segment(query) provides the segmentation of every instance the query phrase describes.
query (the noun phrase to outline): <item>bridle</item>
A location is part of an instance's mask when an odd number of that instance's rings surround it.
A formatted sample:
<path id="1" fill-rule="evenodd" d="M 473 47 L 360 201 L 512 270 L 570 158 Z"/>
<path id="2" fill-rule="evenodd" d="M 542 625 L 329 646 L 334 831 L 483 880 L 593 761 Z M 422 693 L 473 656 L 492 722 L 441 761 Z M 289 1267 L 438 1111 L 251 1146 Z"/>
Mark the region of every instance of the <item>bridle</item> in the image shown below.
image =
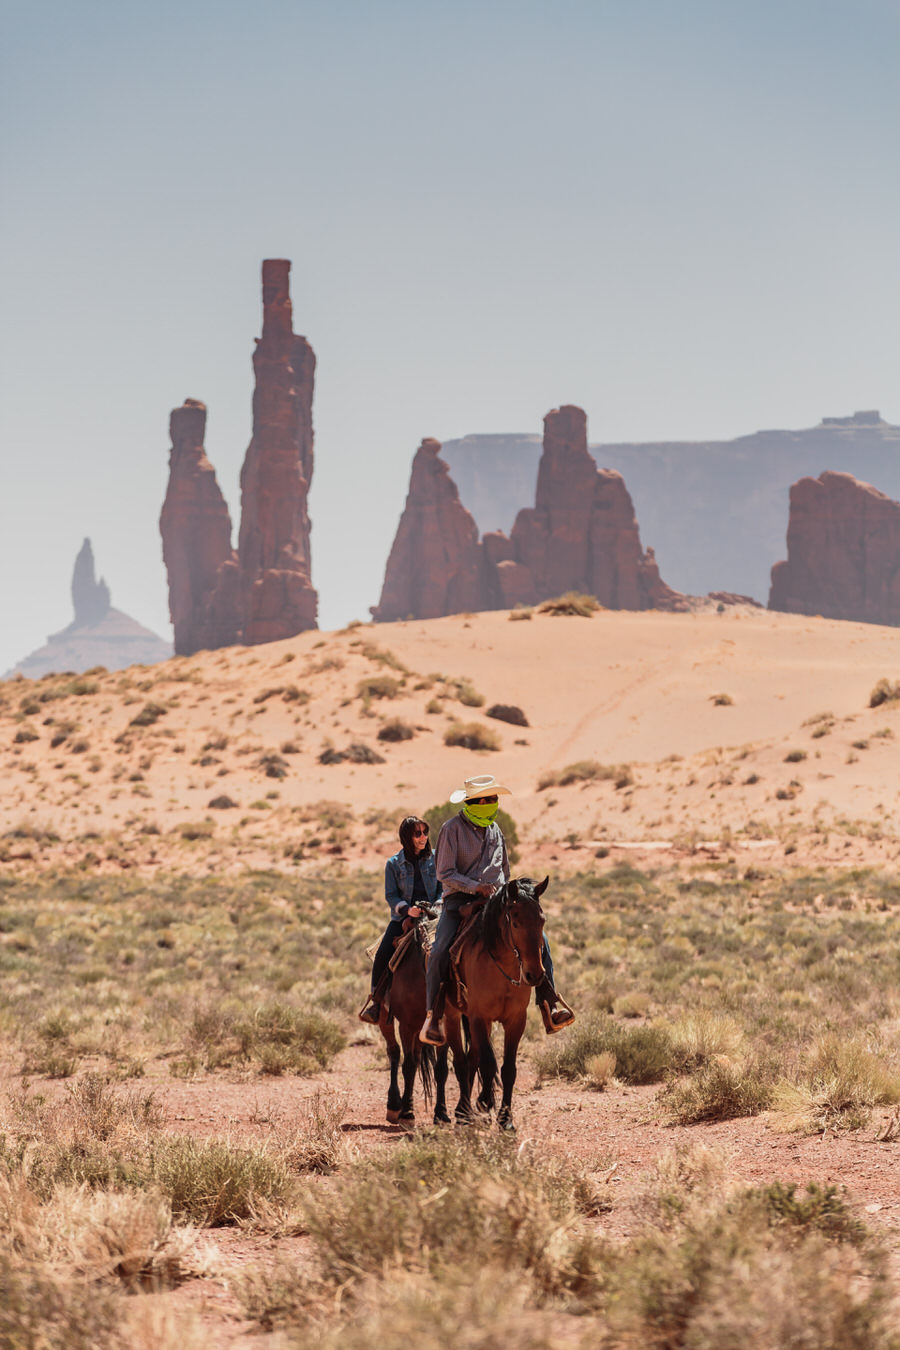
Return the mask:
<path id="1" fill-rule="evenodd" d="M 521 986 L 524 981 L 523 961 L 512 935 L 511 918 L 507 901 L 505 899 L 503 907 L 502 918 L 507 927 L 506 938 L 507 945 L 512 949 L 518 964 L 518 979 L 514 978 L 507 973 L 492 952 L 488 953 L 500 972 L 513 988 Z M 534 896 L 534 902 L 537 906 L 539 913 L 541 912 L 539 901 Z M 525 903 L 517 897 L 515 903 Z"/>

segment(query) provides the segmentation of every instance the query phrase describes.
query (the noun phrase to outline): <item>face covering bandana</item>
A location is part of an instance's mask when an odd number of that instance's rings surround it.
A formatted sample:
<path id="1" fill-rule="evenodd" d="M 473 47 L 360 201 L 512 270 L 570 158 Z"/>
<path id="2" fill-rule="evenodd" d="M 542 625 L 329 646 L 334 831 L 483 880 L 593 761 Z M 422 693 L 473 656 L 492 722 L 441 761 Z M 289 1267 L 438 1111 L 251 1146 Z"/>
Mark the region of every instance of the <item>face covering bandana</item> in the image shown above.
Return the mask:
<path id="1" fill-rule="evenodd" d="M 493 823 L 498 811 L 498 803 L 486 804 L 479 804 L 467 803 L 463 808 L 463 814 L 474 825 L 484 828 Z"/>

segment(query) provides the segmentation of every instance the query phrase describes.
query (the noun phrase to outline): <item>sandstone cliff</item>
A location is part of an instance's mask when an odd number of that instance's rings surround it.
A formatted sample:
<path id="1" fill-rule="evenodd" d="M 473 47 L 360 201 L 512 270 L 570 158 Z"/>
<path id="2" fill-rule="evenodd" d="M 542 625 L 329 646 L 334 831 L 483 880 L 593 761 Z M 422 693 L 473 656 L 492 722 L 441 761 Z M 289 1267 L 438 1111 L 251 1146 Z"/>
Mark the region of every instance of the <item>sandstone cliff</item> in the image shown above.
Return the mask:
<path id="1" fill-rule="evenodd" d="M 880 491 L 846 473 L 823 472 L 818 479 L 806 477 L 791 486 L 789 523 L 787 533 L 788 559 L 773 566 L 768 609 L 889 625 L 900 625 L 900 505 Z"/>
<path id="2" fill-rule="evenodd" d="M 169 607 L 174 630 L 175 651 L 182 656 L 239 642 L 241 633 L 237 558 L 231 543 L 232 526 L 229 512 L 203 445 L 207 410 L 201 402 L 188 398 L 182 407 L 171 412 L 170 433 L 172 442 L 168 488 L 160 519 L 164 559 L 169 579 Z"/>

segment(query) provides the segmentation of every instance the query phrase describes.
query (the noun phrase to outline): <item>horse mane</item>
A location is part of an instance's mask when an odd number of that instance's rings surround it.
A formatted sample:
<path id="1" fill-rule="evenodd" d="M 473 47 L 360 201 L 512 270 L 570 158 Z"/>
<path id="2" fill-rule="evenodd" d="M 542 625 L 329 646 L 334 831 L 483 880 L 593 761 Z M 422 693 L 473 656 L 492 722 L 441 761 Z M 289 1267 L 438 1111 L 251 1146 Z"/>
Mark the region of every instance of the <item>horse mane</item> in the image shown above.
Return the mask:
<path id="1" fill-rule="evenodd" d="M 524 877 L 505 884 L 488 899 L 479 915 L 479 931 L 486 949 L 491 955 L 495 955 L 500 942 L 500 920 L 508 902 L 510 885 L 516 885 L 516 900 L 529 901 L 539 905 L 538 899 L 534 893 L 534 884 L 530 877 Z"/>

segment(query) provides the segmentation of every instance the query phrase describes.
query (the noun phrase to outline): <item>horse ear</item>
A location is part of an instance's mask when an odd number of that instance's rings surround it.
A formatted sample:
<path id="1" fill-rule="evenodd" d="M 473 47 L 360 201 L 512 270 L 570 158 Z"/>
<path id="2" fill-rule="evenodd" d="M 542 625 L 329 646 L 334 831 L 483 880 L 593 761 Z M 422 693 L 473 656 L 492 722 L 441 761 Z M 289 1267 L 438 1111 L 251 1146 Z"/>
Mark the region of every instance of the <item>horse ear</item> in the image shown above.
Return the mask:
<path id="1" fill-rule="evenodd" d="M 517 882 L 514 880 L 510 880 L 506 885 L 507 899 L 514 903 L 518 898 L 517 893 Z"/>
<path id="2" fill-rule="evenodd" d="M 534 893 L 536 897 L 540 897 L 545 891 L 549 883 L 549 874 L 545 879 L 534 888 Z"/>

